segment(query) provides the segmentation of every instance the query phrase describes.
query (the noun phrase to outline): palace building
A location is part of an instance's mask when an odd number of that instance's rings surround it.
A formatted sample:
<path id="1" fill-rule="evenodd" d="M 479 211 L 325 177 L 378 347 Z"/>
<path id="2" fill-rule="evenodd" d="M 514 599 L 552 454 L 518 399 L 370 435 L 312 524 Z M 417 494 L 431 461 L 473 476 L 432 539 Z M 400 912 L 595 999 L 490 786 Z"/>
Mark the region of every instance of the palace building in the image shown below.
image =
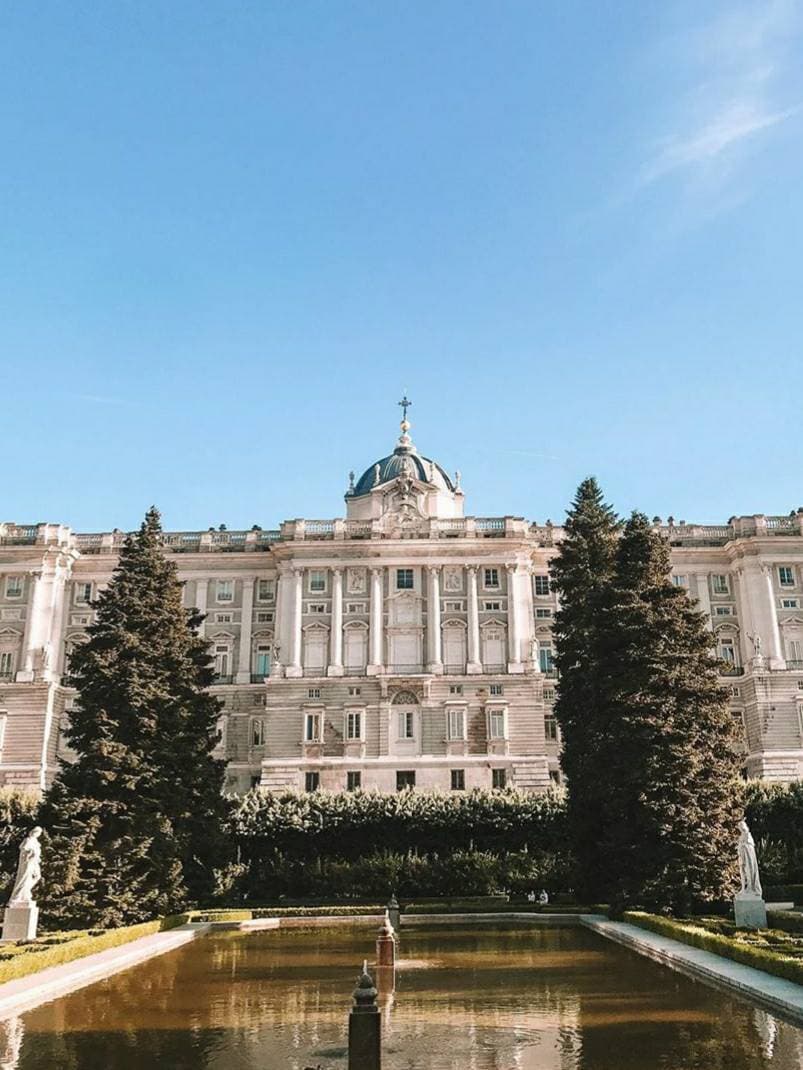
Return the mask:
<path id="1" fill-rule="evenodd" d="M 512 786 L 541 792 L 560 779 L 560 735 L 552 711 L 556 686 L 551 630 L 556 603 L 548 568 L 562 536 L 561 527 L 512 516 L 466 516 L 460 479 L 418 452 L 411 439 L 405 404 L 400 436 L 393 451 L 350 480 L 343 519 L 286 521 L 276 530 L 181 532 L 165 534 L 166 545 L 184 583 L 185 601 L 207 614 L 203 628 L 215 660 L 215 691 L 224 702 L 218 753 L 226 758 L 228 790 L 242 793 L 255 784 L 270 790 L 439 789 L 443 791 Z M 671 544 L 674 582 L 685 587 L 708 615 L 731 689 L 733 714 L 742 726 L 746 773 L 783 782 L 803 775 L 803 513 L 781 517 L 746 515 L 717 526 L 655 521 Z M 0 784 L 44 788 L 67 749 L 63 731 L 76 698 L 64 675 L 69 654 L 93 619 L 92 601 L 112 576 L 123 533 L 79 534 L 60 524 L 21 525 L 0 523 Z"/>

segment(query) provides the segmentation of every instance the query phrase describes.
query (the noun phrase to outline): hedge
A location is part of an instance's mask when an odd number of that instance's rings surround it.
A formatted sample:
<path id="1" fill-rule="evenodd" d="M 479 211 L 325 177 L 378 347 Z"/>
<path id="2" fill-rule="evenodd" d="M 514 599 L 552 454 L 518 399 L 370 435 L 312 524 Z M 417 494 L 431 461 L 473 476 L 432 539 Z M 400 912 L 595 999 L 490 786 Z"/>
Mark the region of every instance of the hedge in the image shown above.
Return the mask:
<path id="1" fill-rule="evenodd" d="M 72 931 L 47 934 L 33 941 L 0 946 L 0 984 L 16 979 L 47 968 L 76 960 L 97 952 L 123 945 L 144 936 L 174 928 L 186 920 L 186 916 L 176 916 L 111 930 Z"/>
<path id="2" fill-rule="evenodd" d="M 699 923 L 688 920 L 677 920 L 638 911 L 626 911 L 623 916 L 624 920 L 639 927 L 763 971 L 803 985 L 803 961 L 793 955 L 785 955 L 778 951 L 748 943 L 744 935 L 738 937 L 708 930 Z"/>
<path id="3" fill-rule="evenodd" d="M 764 885 L 764 897 L 767 902 L 773 902 L 791 901 L 796 905 L 803 902 L 803 884 L 790 884 L 786 885 Z"/>

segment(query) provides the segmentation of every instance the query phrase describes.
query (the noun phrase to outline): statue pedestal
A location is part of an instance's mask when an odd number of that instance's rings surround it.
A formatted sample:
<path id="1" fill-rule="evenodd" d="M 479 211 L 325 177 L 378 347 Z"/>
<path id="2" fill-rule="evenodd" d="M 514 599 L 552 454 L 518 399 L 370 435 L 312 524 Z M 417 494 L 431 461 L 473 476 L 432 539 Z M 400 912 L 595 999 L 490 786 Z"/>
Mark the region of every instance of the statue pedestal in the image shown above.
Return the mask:
<path id="1" fill-rule="evenodd" d="M 36 937 L 38 921 L 38 907 L 34 901 L 30 903 L 11 903 L 5 908 L 2 927 L 2 934 L 0 942 L 7 942 L 23 940 L 32 940 Z"/>
<path id="2" fill-rule="evenodd" d="M 756 929 L 767 928 L 767 918 L 766 905 L 763 899 L 751 892 L 742 891 L 734 897 L 734 912 L 736 926 L 740 928 Z"/>

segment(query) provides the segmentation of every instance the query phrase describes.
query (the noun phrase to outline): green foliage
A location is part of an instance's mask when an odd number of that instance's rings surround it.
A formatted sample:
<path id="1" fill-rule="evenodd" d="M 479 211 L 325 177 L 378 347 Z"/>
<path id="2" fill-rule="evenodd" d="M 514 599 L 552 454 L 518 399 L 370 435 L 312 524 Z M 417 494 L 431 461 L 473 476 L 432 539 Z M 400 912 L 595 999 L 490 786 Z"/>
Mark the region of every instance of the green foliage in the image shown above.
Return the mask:
<path id="1" fill-rule="evenodd" d="M 123 945 L 139 938 L 172 928 L 181 923 L 181 918 L 168 917 L 163 919 L 111 930 L 72 931 L 45 935 L 34 941 L 29 941 L 3 946 L 0 950 L 0 984 L 58 965 L 73 961 L 94 953 Z"/>
<path id="2" fill-rule="evenodd" d="M 327 857 L 305 860 L 279 855 L 252 868 L 247 888 L 247 900 L 263 901 L 283 897 L 319 897 L 328 895 L 344 899 L 374 897 L 386 902 L 392 893 L 407 898 L 431 896 L 495 895 L 509 890 L 519 894 L 533 889 L 565 887 L 566 870 L 559 867 L 554 855 L 545 853 L 472 851 L 456 850 L 440 854 L 380 852 L 347 859 Z"/>
<path id="3" fill-rule="evenodd" d="M 803 781 L 797 781 L 787 785 L 753 781 L 746 787 L 746 818 L 755 839 L 763 884 L 803 884 Z M 772 898 L 785 899 L 798 897 L 803 903 L 803 893 L 798 889 L 794 895 L 773 894 Z"/>
<path id="4" fill-rule="evenodd" d="M 414 792 L 383 794 L 378 792 L 326 793 L 322 792 L 276 795 L 256 790 L 243 797 L 232 816 L 232 830 L 245 858 L 258 858 L 272 852 L 305 859 L 320 857 L 356 858 L 368 851 L 385 850 L 393 852 L 446 852 L 450 850 L 528 851 L 553 850 L 565 840 L 564 805 L 561 795 L 550 793 L 543 795 L 513 791 L 475 791 L 457 794 Z"/>
<path id="5" fill-rule="evenodd" d="M 803 941 L 782 932 L 763 930 L 757 933 L 731 928 L 717 919 L 707 922 L 702 919 L 692 921 L 667 918 L 637 911 L 626 911 L 623 916 L 625 921 L 648 930 L 797 983 L 803 985 Z"/>
<path id="6" fill-rule="evenodd" d="M 202 617 L 182 606 L 182 591 L 174 566 L 163 554 L 159 514 L 152 508 L 137 534 L 127 538 L 111 583 L 95 603 L 96 619 L 70 661 L 71 682 L 79 692 L 79 704 L 71 715 L 68 738 L 78 760 L 63 764 L 43 804 L 40 819 L 47 832 L 44 908 L 47 916 L 72 923 L 126 924 L 177 911 L 193 901 L 211 894 L 228 859 L 224 826 L 229 807 L 222 795 L 223 763 L 212 758 L 220 703 L 206 691 L 213 678 L 208 646 L 196 631 Z"/>
<path id="7" fill-rule="evenodd" d="M 712 636 L 684 590 L 671 584 L 668 546 L 642 514 L 634 514 L 621 534 L 595 483 L 586 480 L 573 503 L 565 549 L 561 549 L 553 572 L 563 600 L 556 628 L 560 680 L 556 710 L 565 737 L 563 762 L 568 781 L 568 822 L 578 862 L 578 892 L 582 898 L 609 899 L 615 911 L 634 904 L 682 912 L 697 902 L 721 899 L 732 887 L 738 822 L 741 815 L 736 738 L 726 690 L 719 686 Z"/>

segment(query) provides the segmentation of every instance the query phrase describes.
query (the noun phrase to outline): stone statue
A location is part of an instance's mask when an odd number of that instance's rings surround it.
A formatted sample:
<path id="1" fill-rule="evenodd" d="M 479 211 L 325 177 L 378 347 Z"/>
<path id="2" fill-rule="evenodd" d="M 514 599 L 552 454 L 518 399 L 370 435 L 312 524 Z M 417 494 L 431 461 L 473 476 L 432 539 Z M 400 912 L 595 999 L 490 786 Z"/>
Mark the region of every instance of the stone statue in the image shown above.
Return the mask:
<path id="1" fill-rule="evenodd" d="M 374 467 L 373 474 L 373 485 L 375 486 L 379 484 L 380 480 L 380 476 L 381 468 L 378 462 Z"/>
<path id="2" fill-rule="evenodd" d="M 32 893 L 34 888 L 41 879 L 41 870 L 40 866 L 41 850 L 39 839 L 42 833 L 42 827 L 36 826 L 28 834 L 20 847 L 17 873 L 16 878 L 9 901 L 9 905 L 28 905 L 34 902 Z"/>
<path id="3" fill-rule="evenodd" d="M 761 657 L 762 653 L 762 640 L 760 634 L 756 633 L 752 638 L 752 643 L 754 648 L 754 652 L 756 657 Z"/>
<path id="4" fill-rule="evenodd" d="M 739 824 L 740 832 L 737 848 L 742 887 L 740 891 L 762 899 L 763 895 L 760 879 L 754 839 L 746 822 L 742 820 Z"/>

